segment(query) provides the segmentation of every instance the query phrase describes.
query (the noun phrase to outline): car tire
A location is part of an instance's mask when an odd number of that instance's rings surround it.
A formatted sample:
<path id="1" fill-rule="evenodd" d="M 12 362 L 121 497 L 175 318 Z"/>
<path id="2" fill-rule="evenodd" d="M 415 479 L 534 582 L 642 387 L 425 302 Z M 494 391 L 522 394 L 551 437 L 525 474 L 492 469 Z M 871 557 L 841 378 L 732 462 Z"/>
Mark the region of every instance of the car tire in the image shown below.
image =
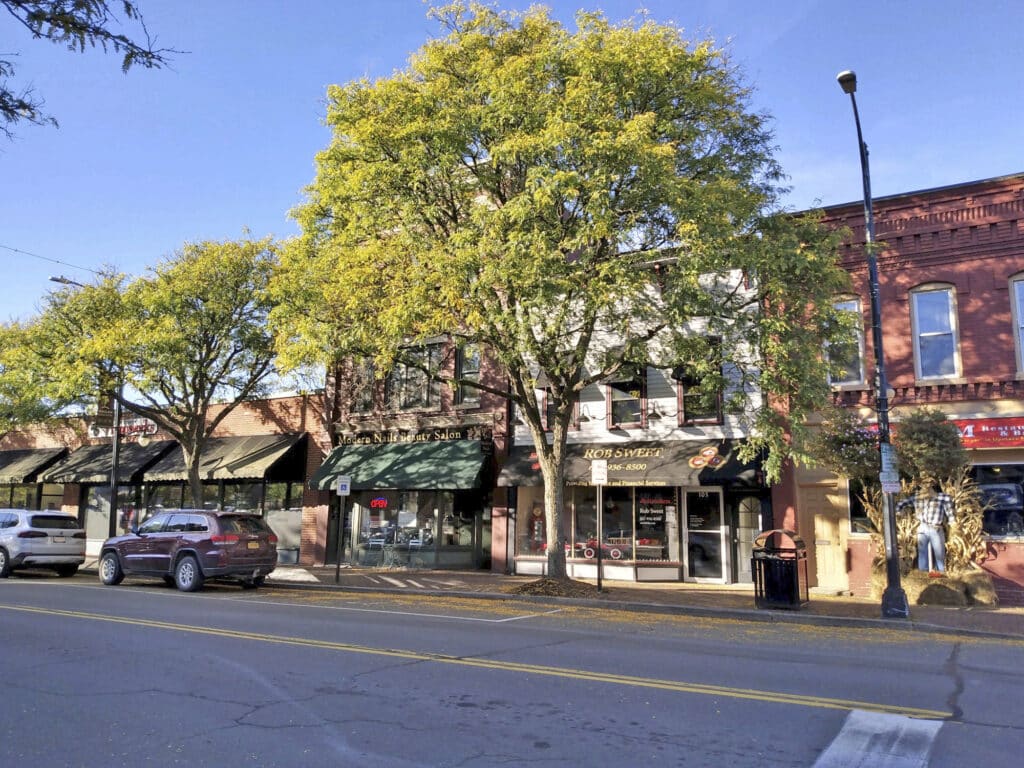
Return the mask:
<path id="1" fill-rule="evenodd" d="M 99 579 L 103 585 L 114 586 L 120 584 L 124 578 L 124 574 L 120 564 L 118 556 L 115 552 L 107 552 L 102 555 L 99 565 Z"/>
<path id="2" fill-rule="evenodd" d="M 185 555 L 180 558 L 175 567 L 175 582 L 178 589 L 184 592 L 192 592 L 197 591 L 202 588 L 204 578 L 198 562 L 194 556 L 190 555 Z"/>
<path id="3" fill-rule="evenodd" d="M 11 570 L 9 556 L 6 550 L 2 547 L 0 547 L 0 578 L 5 578 L 9 576 Z"/>
<path id="4" fill-rule="evenodd" d="M 64 578 L 68 578 L 72 577 L 77 573 L 79 566 L 77 565 L 61 565 L 53 567 L 59 577 Z"/>
<path id="5" fill-rule="evenodd" d="M 263 586 L 265 579 L 263 575 L 248 579 L 244 579 L 241 583 L 243 589 L 248 590 L 253 590 Z"/>

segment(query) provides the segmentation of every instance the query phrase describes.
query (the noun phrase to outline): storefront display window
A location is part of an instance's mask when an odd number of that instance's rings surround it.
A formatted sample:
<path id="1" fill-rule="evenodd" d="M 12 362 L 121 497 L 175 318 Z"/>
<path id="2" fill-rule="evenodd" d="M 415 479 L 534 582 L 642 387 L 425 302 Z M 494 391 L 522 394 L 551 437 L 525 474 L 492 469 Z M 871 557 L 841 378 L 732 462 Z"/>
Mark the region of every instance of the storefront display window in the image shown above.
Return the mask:
<path id="1" fill-rule="evenodd" d="M 433 554 L 437 547 L 437 521 L 443 521 L 442 536 L 444 545 L 455 545 L 461 543 L 463 531 L 455 522 L 453 511 L 453 493 L 446 491 L 360 491 L 352 496 L 353 530 L 356 536 L 354 557 L 360 565 L 426 565 L 433 561 Z"/>
<path id="2" fill-rule="evenodd" d="M 978 484 L 984 509 L 983 528 L 985 533 L 994 536 L 1024 536 L 1024 464 L 1004 464 L 1002 465 L 975 465 L 971 471 L 972 479 Z"/>
<path id="3" fill-rule="evenodd" d="M 242 512 L 259 513 L 261 506 L 262 482 L 248 482 L 246 483 L 225 483 L 223 497 L 222 508 Z"/>
<path id="4" fill-rule="evenodd" d="M 670 551 L 670 543 L 678 556 L 676 541 L 671 543 L 668 534 L 675 520 L 677 505 L 675 488 L 637 488 L 637 531 L 634 555 L 636 560 L 669 560 L 674 559 Z"/>
<path id="5" fill-rule="evenodd" d="M 32 510 L 36 508 L 36 494 L 37 488 L 36 484 L 12 484 L 10 485 L 0 485 L 0 507 L 4 507 L 16 509 L 27 509 Z"/>
<path id="6" fill-rule="evenodd" d="M 633 535 L 634 531 L 633 508 L 633 488 L 605 488 L 603 494 L 603 514 L 602 523 L 604 542 L 603 556 L 616 560 L 623 559 L 633 559 Z"/>
<path id="7" fill-rule="evenodd" d="M 520 513 L 516 521 L 516 553 L 522 556 L 542 556 L 546 554 L 546 518 L 544 508 L 543 487 L 526 486 L 519 489 L 519 507 Z"/>

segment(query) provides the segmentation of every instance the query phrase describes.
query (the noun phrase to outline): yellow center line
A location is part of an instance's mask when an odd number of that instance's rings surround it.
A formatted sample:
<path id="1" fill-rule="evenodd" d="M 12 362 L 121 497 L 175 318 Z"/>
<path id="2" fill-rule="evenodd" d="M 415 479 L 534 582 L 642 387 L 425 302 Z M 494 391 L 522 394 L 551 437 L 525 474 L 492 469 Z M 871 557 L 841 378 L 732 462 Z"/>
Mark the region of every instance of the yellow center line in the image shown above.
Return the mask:
<path id="1" fill-rule="evenodd" d="M 925 719 L 950 719 L 952 712 L 869 702 L 703 684 L 496 660 L 466 657 L 407 650 L 379 648 L 331 641 L 177 624 L 162 621 L 122 617 L 76 611 L 0 604 L 0 609 L 105 622 L 196 634 L 369 655 L 547 676 L 687 693 L 827 709 L 860 710 Z"/>

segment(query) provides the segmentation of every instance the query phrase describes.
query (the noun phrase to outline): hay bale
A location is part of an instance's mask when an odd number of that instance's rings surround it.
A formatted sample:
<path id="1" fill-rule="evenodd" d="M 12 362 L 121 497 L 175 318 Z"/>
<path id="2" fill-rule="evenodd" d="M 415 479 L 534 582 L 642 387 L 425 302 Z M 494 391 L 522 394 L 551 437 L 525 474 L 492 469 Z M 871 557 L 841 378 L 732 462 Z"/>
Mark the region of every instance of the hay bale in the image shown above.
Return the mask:
<path id="1" fill-rule="evenodd" d="M 962 582 L 952 579 L 942 578 L 934 580 L 920 591 L 916 600 L 916 605 L 931 605 L 961 607 L 966 607 L 969 603 L 965 587 Z"/>
<path id="2" fill-rule="evenodd" d="M 963 584 L 969 604 L 988 607 L 996 607 L 999 603 L 991 575 L 979 567 L 975 566 L 970 569 L 956 575 L 957 580 Z"/>

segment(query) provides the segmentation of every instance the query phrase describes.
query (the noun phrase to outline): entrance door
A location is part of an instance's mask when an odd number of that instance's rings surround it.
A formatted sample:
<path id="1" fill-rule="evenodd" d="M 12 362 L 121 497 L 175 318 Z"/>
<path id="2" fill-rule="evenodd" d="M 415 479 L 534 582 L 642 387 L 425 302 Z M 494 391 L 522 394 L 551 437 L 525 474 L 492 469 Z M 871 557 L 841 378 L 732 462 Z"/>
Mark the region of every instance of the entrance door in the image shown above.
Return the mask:
<path id="1" fill-rule="evenodd" d="M 686 528 L 686 571 L 688 580 L 726 583 L 729 566 L 728 526 L 724 521 L 723 498 L 721 489 L 688 490 L 684 494 L 684 501 Z"/>
<path id="2" fill-rule="evenodd" d="M 747 496 L 739 499 L 737 504 L 734 534 L 734 539 L 736 563 L 736 577 L 737 583 L 753 583 L 752 564 L 753 541 L 761 529 L 761 500 L 753 496 Z"/>
<path id="3" fill-rule="evenodd" d="M 810 559 L 809 579 L 811 585 L 830 592 L 842 592 L 850 589 L 846 563 L 847 535 L 849 524 L 849 515 L 845 497 L 845 485 L 833 483 L 827 484 L 801 485 L 799 489 L 800 531 L 814 531 L 813 555 Z"/>

